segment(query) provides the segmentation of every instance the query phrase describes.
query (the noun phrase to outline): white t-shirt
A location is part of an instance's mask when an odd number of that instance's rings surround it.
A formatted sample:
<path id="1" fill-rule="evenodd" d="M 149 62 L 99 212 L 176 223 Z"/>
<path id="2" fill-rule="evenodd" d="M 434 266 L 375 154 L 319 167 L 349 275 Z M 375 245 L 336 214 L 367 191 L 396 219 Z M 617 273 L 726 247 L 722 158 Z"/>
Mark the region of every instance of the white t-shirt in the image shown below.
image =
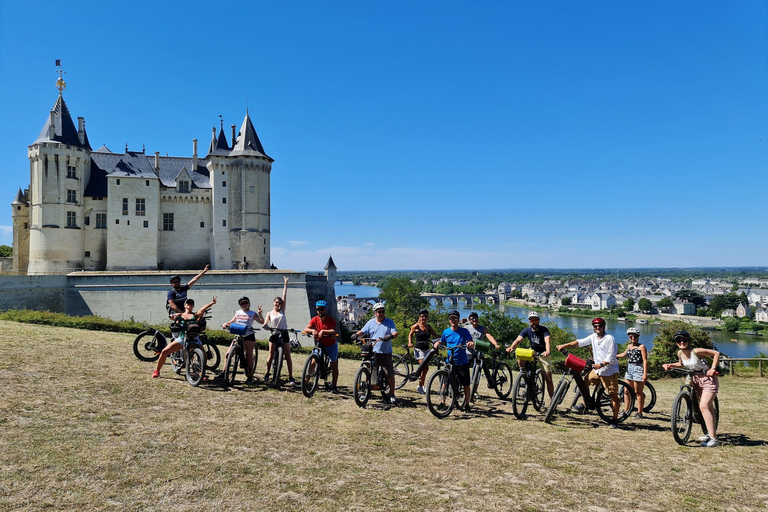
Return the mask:
<path id="1" fill-rule="evenodd" d="M 587 337 L 577 340 L 580 347 L 592 346 L 593 356 L 596 364 L 602 364 L 608 361 L 608 365 L 597 370 L 595 370 L 597 375 L 604 377 L 612 375 L 619 372 L 619 367 L 617 357 L 617 344 L 613 336 L 606 334 L 601 338 L 598 338 L 597 334 L 593 333 Z"/>
<path id="2" fill-rule="evenodd" d="M 234 323 L 246 326 L 246 331 L 245 335 L 248 336 L 254 333 L 252 325 L 256 314 L 253 310 L 245 311 L 241 309 L 235 312 L 235 319 Z"/>

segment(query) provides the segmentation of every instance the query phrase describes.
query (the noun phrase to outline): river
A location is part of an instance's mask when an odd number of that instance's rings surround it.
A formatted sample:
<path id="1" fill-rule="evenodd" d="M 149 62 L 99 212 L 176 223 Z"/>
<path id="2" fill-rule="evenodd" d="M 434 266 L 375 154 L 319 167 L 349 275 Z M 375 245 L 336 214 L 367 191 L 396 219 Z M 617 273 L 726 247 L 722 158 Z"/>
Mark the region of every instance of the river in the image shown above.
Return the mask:
<path id="1" fill-rule="evenodd" d="M 718 349 L 730 357 L 739 358 L 754 357 L 760 352 L 768 355 L 768 340 L 762 336 L 751 336 L 721 331 L 707 331 Z M 637 327 L 640 331 L 641 342 L 650 350 L 653 346 L 653 340 L 660 326 L 653 324 L 640 324 L 632 322 L 620 322 L 615 320 L 607 319 L 606 332 L 615 336 L 619 343 L 627 342 L 625 332 L 628 327 Z M 543 311 L 541 315 L 542 322 L 552 322 L 559 327 L 570 329 L 577 338 L 585 337 L 593 332 L 591 324 L 591 318 L 559 315 L 555 312 Z M 376 287 L 336 283 L 335 289 L 337 296 L 355 294 L 359 297 L 377 297 L 380 290 Z M 516 316 L 526 320 L 528 309 L 512 306 L 505 306 L 505 313 L 509 316 Z M 460 302 L 458 310 L 465 318 L 472 310 Z"/>

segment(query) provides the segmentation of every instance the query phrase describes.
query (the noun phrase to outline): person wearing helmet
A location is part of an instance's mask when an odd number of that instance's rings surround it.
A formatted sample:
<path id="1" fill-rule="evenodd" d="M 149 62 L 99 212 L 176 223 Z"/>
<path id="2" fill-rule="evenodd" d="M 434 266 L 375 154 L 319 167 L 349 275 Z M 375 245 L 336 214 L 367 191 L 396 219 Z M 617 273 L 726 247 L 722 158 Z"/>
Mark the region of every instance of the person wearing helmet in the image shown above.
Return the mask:
<path id="1" fill-rule="evenodd" d="M 606 323 L 603 318 L 595 318 L 592 322 L 594 333 L 584 338 L 576 340 L 557 346 L 557 351 L 576 346 L 582 347 L 591 346 L 593 357 L 595 362 L 591 371 L 585 381 L 587 386 L 601 382 L 611 399 L 613 418 L 609 423 L 612 428 L 618 428 L 618 414 L 620 406 L 620 401 L 618 393 L 618 376 L 619 368 L 617 358 L 617 345 L 614 337 L 605 333 Z"/>
<path id="2" fill-rule="evenodd" d="M 216 302 L 218 297 L 214 296 L 211 302 L 202 307 L 196 312 L 194 312 L 194 300 L 188 298 L 184 302 L 184 311 L 181 313 L 173 313 L 171 316 L 172 320 L 185 328 L 193 324 L 197 324 L 204 318 L 205 314 Z M 156 364 L 156 367 L 152 374 L 152 378 L 158 378 L 161 370 L 168 356 L 182 349 L 183 346 L 174 333 L 174 340 L 165 347 L 161 352 Z M 198 335 L 194 340 L 199 344 L 200 340 Z"/>
<path id="3" fill-rule="evenodd" d="M 181 285 L 181 276 L 175 275 L 170 278 L 170 282 L 172 289 L 167 293 L 166 308 L 170 318 L 171 314 L 176 314 L 184 312 L 184 303 L 187 298 L 187 292 L 196 282 L 200 280 L 205 273 L 210 269 L 210 265 L 206 265 L 202 272 L 201 272 L 188 281 L 187 285 Z"/>
<path id="4" fill-rule="evenodd" d="M 529 339 L 530 347 L 534 352 L 539 353 L 538 358 L 545 380 L 548 394 L 551 400 L 554 390 L 551 369 L 551 337 L 548 328 L 540 324 L 540 314 L 534 311 L 530 311 L 528 317 L 530 326 L 523 329 L 507 350 L 507 353 L 512 353 L 525 338 Z M 518 366 L 522 368 L 520 361 L 518 361 Z"/>
<path id="5" fill-rule="evenodd" d="M 674 363 L 661 365 L 666 372 L 671 368 L 684 368 L 705 373 L 692 376 L 692 383 L 696 390 L 696 394 L 700 397 L 699 407 L 707 429 L 707 434 L 699 438 L 703 447 L 716 447 L 719 443 L 716 436 L 716 427 L 714 419 L 714 401 L 719 389 L 719 382 L 716 369 L 719 362 L 720 352 L 715 350 L 703 348 L 692 348 L 690 335 L 685 329 L 675 333 L 674 340 L 678 348 L 678 361 Z M 712 368 L 707 363 L 705 357 L 712 357 Z"/>
<path id="6" fill-rule="evenodd" d="M 278 296 L 273 301 L 273 310 L 268 312 L 263 323 L 263 327 L 267 327 L 279 330 L 271 334 L 269 340 L 269 353 L 267 361 L 267 370 L 263 378 L 264 382 L 269 382 L 269 373 L 272 361 L 276 351 L 277 343 L 282 343 L 284 350 L 284 356 L 289 375 L 289 380 L 288 385 L 292 387 L 296 385 L 292 372 L 292 360 L 290 352 L 290 341 L 287 329 L 288 329 L 287 320 L 285 314 L 285 309 L 287 297 L 288 276 L 284 276 L 284 285 L 282 297 Z"/>
<path id="7" fill-rule="evenodd" d="M 243 325 L 246 329 L 246 333 L 243 337 L 243 346 L 245 351 L 246 361 L 246 383 L 249 384 L 253 382 L 253 377 L 255 370 L 253 359 L 255 344 L 255 334 L 253 328 L 253 321 L 256 320 L 263 325 L 264 321 L 262 314 L 262 306 L 259 304 L 257 312 L 250 310 L 250 299 L 244 296 L 238 299 L 238 304 L 241 308 L 236 311 L 230 321 L 222 324 L 222 328 L 226 330 L 233 324 Z M 230 351 L 228 350 L 225 356 L 225 360 Z"/>
<path id="8" fill-rule="evenodd" d="M 460 348 L 466 344 L 466 348 L 474 348 L 474 341 L 469 331 L 465 328 L 459 325 L 460 316 L 458 312 L 454 310 L 448 314 L 450 327 L 444 330 L 441 337 L 441 340 L 434 343 L 433 347 L 437 349 L 441 344 L 446 346 L 449 351 L 453 351 L 453 370 L 456 374 L 460 385 L 464 387 L 464 400 L 463 409 L 466 413 L 470 411 L 470 401 L 471 397 L 469 364 L 466 350 Z"/>
<path id="9" fill-rule="evenodd" d="M 645 397 L 643 391 L 647 378 L 648 360 L 646 347 L 639 343 L 640 332 L 636 327 L 631 327 L 626 330 L 629 340 L 627 348 L 624 352 L 617 354 L 617 358 L 627 357 L 627 371 L 625 375 L 625 379 L 635 392 L 638 402 L 637 412 L 635 414 L 635 418 L 643 418 L 643 413 Z M 625 409 L 628 408 L 631 400 L 631 396 L 625 396 Z"/>
<path id="10" fill-rule="evenodd" d="M 388 382 L 390 393 L 390 401 L 392 405 L 396 405 L 394 370 L 392 360 L 392 348 L 391 339 L 397 337 L 398 333 L 394 322 L 390 319 L 386 317 L 384 304 L 380 302 L 373 305 L 374 317 L 366 323 L 362 329 L 356 333 L 358 337 L 367 337 L 376 342 L 373 349 L 375 361 L 380 367 L 387 369 Z"/>
<path id="11" fill-rule="evenodd" d="M 326 300 L 318 300 L 315 306 L 317 315 L 311 319 L 304 331 L 312 334 L 315 340 L 319 342 L 323 347 L 331 362 L 332 378 L 331 392 L 335 394 L 338 393 L 337 387 L 338 373 L 338 363 L 337 322 L 332 316 L 328 314 L 328 305 Z"/>
<path id="12" fill-rule="evenodd" d="M 432 325 L 428 323 L 429 312 L 426 308 L 419 311 L 419 318 L 417 322 L 411 326 L 408 337 L 408 347 L 414 347 L 413 339 L 415 336 L 416 342 L 414 350 L 414 354 L 420 365 L 428 355 L 430 348 L 429 341 L 438 337 Z M 426 364 L 419 376 L 419 382 L 416 393 L 425 394 L 424 386 L 425 380 L 428 371 L 428 367 Z"/>

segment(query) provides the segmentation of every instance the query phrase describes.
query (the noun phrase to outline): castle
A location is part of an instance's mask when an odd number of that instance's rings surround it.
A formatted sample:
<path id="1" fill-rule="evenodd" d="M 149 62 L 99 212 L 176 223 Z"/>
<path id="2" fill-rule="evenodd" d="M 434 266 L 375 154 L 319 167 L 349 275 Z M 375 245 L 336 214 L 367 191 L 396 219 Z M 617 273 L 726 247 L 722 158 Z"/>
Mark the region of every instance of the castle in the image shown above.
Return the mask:
<path id="1" fill-rule="evenodd" d="M 28 148 L 30 163 L 30 184 L 27 190 L 19 190 L 13 202 L 13 266 L 15 271 L 30 274 L 63 273 L 79 270 L 133 271 L 138 270 L 199 269 L 209 262 L 213 269 L 265 269 L 270 267 L 270 176 L 273 159 L 266 154 L 247 111 L 238 134 L 233 124 L 230 147 L 221 125 L 218 135 L 214 126 L 207 155 L 199 159 L 197 153 L 197 139 L 193 140 L 192 157 L 171 157 L 132 151 L 114 153 L 104 146 L 92 151 L 82 116 L 75 125 L 63 97 L 64 82 L 59 68 L 58 97 L 37 139 Z"/>

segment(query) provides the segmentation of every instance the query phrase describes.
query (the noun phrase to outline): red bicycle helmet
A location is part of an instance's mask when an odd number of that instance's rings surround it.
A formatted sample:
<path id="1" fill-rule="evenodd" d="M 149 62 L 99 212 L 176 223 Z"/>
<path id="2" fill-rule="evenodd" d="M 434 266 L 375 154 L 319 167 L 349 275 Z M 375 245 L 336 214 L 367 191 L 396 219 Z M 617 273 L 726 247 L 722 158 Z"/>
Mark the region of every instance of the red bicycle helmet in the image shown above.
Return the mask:
<path id="1" fill-rule="evenodd" d="M 592 320 L 592 325 L 606 325 L 606 321 L 602 318 L 598 317 Z"/>

